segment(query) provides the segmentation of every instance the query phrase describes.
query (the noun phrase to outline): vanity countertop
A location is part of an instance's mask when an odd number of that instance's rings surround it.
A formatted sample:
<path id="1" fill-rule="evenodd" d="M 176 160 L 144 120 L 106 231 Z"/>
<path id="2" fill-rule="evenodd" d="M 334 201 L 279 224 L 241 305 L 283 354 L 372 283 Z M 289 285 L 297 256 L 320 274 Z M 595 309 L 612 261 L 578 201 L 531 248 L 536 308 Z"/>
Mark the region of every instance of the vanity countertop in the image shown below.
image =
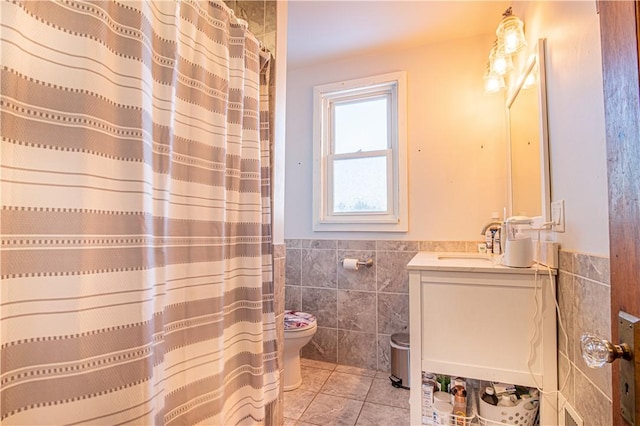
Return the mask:
<path id="1" fill-rule="evenodd" d="M 516 274 L 534 274 L 537 272 L 547 274 L 547 267 L 536 265 L 526 268 L 518 268 L 508 267 L 500 264 L 501 256 L 497 255 L 474 253 L 454 252 L 430 252 L 422 251 L 417 253 L 407 265 L 407 270 L 469 272 L 499 273 Z M 555 275 L 556 271 L 551 269 L 552 274 Z"/>

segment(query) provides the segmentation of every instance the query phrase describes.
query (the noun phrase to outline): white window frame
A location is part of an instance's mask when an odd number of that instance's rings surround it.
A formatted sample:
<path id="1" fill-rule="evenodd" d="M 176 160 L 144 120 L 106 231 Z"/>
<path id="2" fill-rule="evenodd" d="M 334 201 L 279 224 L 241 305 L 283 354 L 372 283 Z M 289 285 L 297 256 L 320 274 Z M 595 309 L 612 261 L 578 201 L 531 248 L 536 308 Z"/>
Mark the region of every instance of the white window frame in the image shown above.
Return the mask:
<path id="1" fill-rule="evenodd" d="M 407 102 L 406 79 L 406 72 L 395 72 L 387 74 L 316 86 L 314 88 L 314 116 L 313 123 L 314 145 L 313 180 L 313 231 L 408 232 L 408 201 L 406 107 Z M 336 213 L 332 212 L 333 200 L 333 163 L 337 160 L 383 156 L 387 157 L 387 212 Z M 383 150 L 353 153 L 333 154 L 333 143 L 334 129 L 331 122 L 333 106 L 338 103 L 382 97 L 387 96 L 389 101 L 387 129 L 389 133 L 390 146 Z"/>

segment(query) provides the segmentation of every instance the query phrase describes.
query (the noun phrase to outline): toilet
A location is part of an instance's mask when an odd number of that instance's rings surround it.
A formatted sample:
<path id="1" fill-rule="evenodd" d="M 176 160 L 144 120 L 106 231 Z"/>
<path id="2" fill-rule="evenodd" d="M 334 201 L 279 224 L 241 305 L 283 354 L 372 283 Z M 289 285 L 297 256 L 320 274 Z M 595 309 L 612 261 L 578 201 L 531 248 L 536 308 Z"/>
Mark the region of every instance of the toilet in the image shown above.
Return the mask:
<path id="1" fill-rule="evenodd" d="M 286 310 L 284 317 L 285 336 L 284 349 L 284 391 L 291 391 L 301 386 L 302 380 L 300 362 L 300 351 L 304 345 L 308 343 L 316 332 L 317 324 L 315 316 L 305 312 Z"/>

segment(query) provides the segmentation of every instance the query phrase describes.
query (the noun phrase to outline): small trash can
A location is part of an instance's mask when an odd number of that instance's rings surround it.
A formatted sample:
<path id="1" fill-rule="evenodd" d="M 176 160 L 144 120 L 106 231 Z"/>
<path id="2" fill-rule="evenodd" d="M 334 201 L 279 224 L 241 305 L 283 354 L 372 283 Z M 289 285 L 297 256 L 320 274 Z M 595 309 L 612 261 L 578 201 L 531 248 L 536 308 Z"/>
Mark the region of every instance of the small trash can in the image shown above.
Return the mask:
<path id="1" fill-rule="evenodd" d="M 391 349 L 390 347 L 391 374 L 390 379 L 393 386 L 406 389 L 410 388 L 409 368 L 410 362 L 410 355 L 409 351 L 410 343 L 408 333 L 396 333 L 391 335 L 390 342 Z"/>

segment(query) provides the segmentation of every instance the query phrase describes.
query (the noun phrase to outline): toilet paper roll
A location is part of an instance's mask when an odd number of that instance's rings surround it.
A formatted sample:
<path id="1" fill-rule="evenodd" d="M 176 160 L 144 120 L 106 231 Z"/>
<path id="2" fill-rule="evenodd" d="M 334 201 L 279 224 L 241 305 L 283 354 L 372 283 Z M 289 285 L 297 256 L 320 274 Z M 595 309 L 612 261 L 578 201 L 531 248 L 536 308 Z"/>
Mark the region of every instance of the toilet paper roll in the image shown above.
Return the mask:
<path id="1" fill-rule="evenodd" d="M 343 268 L 346 270 L 359 270 L 358 259 L 345 258 L 343 261 Z"/>

